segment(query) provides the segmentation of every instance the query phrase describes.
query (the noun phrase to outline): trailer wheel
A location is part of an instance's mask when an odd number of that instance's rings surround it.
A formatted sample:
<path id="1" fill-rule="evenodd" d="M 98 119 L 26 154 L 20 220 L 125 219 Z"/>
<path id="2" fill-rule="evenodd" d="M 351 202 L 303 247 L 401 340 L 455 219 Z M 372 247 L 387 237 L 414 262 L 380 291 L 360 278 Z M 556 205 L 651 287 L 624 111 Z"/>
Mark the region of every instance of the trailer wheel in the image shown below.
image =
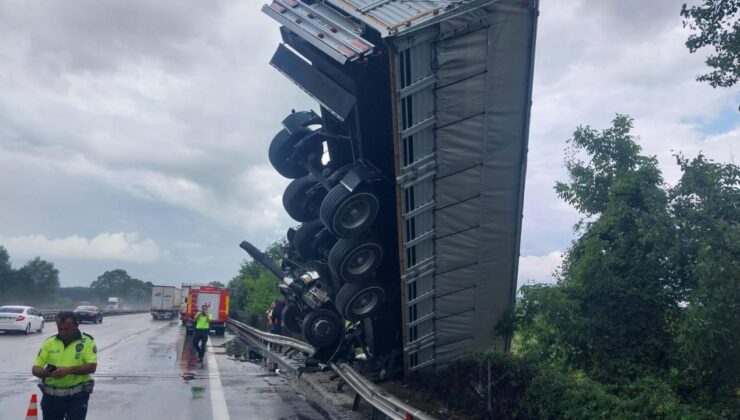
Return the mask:
<path id="1" fill-rule="evenodd" d="M 321 258 L 320 253 L 316 246 L 316 235 L 324 229 L 323 223 L 319 219 L 304 223 L 297 229 L 293 239 L 293 243 L 300 256 L 307 260 Z"/>
<path id="2" fill-rule="evenodd" d="M 357 321 L 369 317 L 376 313 L 382 308 L 386 295 L 382 286 L 376 280 L 369 283 L 348 283 L 343 286 L 337 294 L 335 301 L 336 306 L 344 318 L 350 321 Z"/>
<path id="3" fill-rule="evenodd" d="M 342 280 L 346 282 L 358 282 L 371 276 L 381 263 L 383 256 L 383 249 L 380 243 L 374 240 L 354 238 L 352 239 L 342 239 L 337 242 L 331 250 L 328 259 L 328 266 L 333 273 Z"/>
<path id="4" fill-rule="evenodd" d="M 299 222 L 307 222 L 318 218 L 318 213 L 322 202 L 326 194 L 326 191 L 311 173 L 291 182 L 286 189 L 283 195 L 283 206 L 290 217 Z"/>
<path id="5" fill-rule="evenodd" d="M 302 327 L 304 337 L 308 343 L 316 347 L 325 347 L 334 343 L 342 332 L 342 323 L 339 317 L 333 312 L 324 309 L 320 309 L 309 313 L 304 319 Z"/>
<path id="6" fill-rule="evenodd" d="M 301 334 L 302 330 L 298 316 L 300 315 L 298 309 L 293 305 L 287 304 L 283 312 L 282 318 L 285 323 L 285 326 L 291 331 L 297 334 Z"/>
<path id="7" fill-rule="evenodd" d="M 320 218 L 329 231 L 339 238 L 347 238 L 356 237 L 370 228 L 378 213 L 380 201 L 377 195 L 367 187 L 358 187 L 354 191 L 350 191 L 340 183 L 333 188 L 325 197 L 320 210 Z"/>
<path id="8" fill-rule="evenodd" d="M 283 129 L 275 135 L 270 145 L 268 152 L 269 160 L 276 171 L 286 178 L 294 179 L 299 178 L 308 174 L 308 170 L 302 163 L 296 154 L 295 145 L 304 137 L 312 131 L 308 129 L 298 129 L 291 135 L 287 130 Z M 323 145 L 316 142 L 300 153 L 306 158 L 309 154 L 316 154 L 320 157 L 323 152 Z"/>

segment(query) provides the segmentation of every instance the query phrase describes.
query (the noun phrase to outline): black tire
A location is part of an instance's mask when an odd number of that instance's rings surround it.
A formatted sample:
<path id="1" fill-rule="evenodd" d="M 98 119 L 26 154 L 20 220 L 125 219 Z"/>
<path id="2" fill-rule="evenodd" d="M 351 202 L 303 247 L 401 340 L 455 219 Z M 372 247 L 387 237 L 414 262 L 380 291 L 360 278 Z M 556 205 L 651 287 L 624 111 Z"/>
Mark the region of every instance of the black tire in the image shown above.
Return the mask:
<path id="1" fill-rule="evenodd" d="M 299 178 L 308 174 L 308 169 L 297 159 L 295 159 L 295 145 L 308 134 L 312 131 L 308 129 L 300 129 L 291 134 L 287 130 L 283 129 L 275 135 L 270 145 L 268 152 L 269 160 L 276 171 L 283 176 L 290 179 L 294 179 Z M 301 152 L 303 155 L 316 154 L 320 156 L 323 152 L 323 145 L 317 142 Z"/>
<path id="2" fill-rule="evenodd" d="M 357 238 L 351 239 L 342 239 L 337 242 L 331 250 L 328 259 L 328 265 L 333 274 L 345 282 L 359 282 L 372 276 L 382 261 L 383 255 L 383 249 L 381 244 L 377 241 Z"/>
<path id="3" fill-rule="evenodd" d="M 344 285 L 337 294 L 335 301 L 336 306 L 342 316 L 346 319 L 353 322 L 372 316 L 380 311 L 385 301 L 386 294 L 382 286 L 376 281 L 365 283 L 349 283 Z"/>
<path id="4" fill-rule="evenodd" d="M 329 231 L 339 238 L 349 238 L 356 237 L 369 229 L 374 222 L 379 211 L 380 199 L 372 190 L 366 187 L 358 187 L 354 191 L 350 191 L 340 183 L 333 188 L 325 197 L 320 209 L 320 218 Z"/>
<path id="5" fill-rule="evenodd" d="M 297 252 L 298 252 L 301 257 L 307 260 L 321 258 L 320 252 L 316 247 L 316 235 L 324 229 L 323 223 L 319 219 L 302 224 L 302 225 L 297 229 L 293 239 L 293 243 Z"/>
<path id="6" fill-rule="evenodd" d="M 293 305 L 287 304 L 283 312 L 282 317 L 287 329 L 297 334 L 301 334 L 302 332 L 301 326 L 299 318 L 300 315 L 298 309 Z"/>
<path id="7" fill-rule="evenodd" d="M 102 316 L 98 321 L 99 324 L 102 324 L 103 320 Z"/>
<path id="8" fill-rule="evenodd" d="M 24 332 L 25 332 L 26 336 L 27 335 L 31 334 L 31 325 L 32 324 L 28 323 Z"/>
<path id="9" fill-rule="evenodd" d="M 291 182 L 286 189 L 283 195 L 283 206 L 290 217 L 299 222 L 307 222 L 318 218 L 318 213 L 326 191 L 311 173 Z"/>
<path id="10" fill-rule="evenodd" d="M 215 335 L 219 336 L 223 336 L 225 333 L 225 327 L 217 327 L 213 330 L 215 330 Z"/>
<path id="11" fill-rule="evenodd" d="M 37 331 L 37 332 L 42 333 L 44 329 L 45 323 L 43 320 L 40 325 L 40 327 Z"/>
<path id="12" fill-rule="evenodd" d="M 307 342 L 315 347 L 319 348 L 332 345 L 340 336 L 343 332 L 343 325 L 339 317 L 333 312 L 323 309 L 309 312 L 305 317 L 302 325 L 303 335 Z"/>

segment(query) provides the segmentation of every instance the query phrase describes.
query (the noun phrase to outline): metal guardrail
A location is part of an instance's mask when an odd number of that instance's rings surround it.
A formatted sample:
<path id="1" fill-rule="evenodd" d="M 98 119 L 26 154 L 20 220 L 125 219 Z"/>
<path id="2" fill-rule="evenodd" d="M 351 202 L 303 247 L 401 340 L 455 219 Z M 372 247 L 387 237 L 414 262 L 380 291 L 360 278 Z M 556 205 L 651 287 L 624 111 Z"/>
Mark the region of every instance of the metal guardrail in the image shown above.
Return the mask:
<path id="1" fill-rule="evenodd" d="M 312 346 L 299 340 L 275 334 L 265 332 L 233 319 L 229 318 L 228 322 L 238 330 L 242 331 L 255 337 L 261 342 L 266 343 L 270 343 L 292 348 L 301 352 L 311 355 L 315 353 L 315 348 Z"/>
<path id="2" fill-rule="evenodd" d="M 376 409 L 388 417 L 395 420 L 407 420 L 411 419 L 428 420 L 436 419 L 390 395 L 365 378 L 346 363 L 330 363 L 329 365 L 340 378 L 355 391 L 355 393 Z M 263 344 L 268 343 L 291 348 L 310 355 L 315 352 L 314 347 L 299 340 L 262 331 L 236 320 L 230 318 L 227 323 L 239 332 L 246 334 Z"/>
<path id="3" fill-rule="evenodd" d="M 369 403 L 388 417 L 392 419 L 405 420 L 409 419 L 434 420 L 434 418 L 411 406 L 403 402 L 381 390 L 348 365 L 344 363 L 330 363 L 330 367 L 338 374 L 341 379 L 351 387 Z"/>

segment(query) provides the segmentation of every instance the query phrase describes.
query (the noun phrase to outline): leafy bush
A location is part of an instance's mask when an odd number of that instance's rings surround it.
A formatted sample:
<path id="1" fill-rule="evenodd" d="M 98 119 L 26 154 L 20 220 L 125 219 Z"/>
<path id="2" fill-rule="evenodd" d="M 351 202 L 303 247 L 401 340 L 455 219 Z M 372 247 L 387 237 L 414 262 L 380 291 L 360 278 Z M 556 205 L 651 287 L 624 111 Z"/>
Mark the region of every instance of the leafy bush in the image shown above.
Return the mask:
<path id="1" fill-rule="evenodd" d="M 533 357 L 491 353 L 473 355 L 463 360 L 458 361 L 439 372 L 416 375 L 408 379 L 410 385 L 433 398 L 443 401 L 453 410 L 477 418 L 522 419 L 635 419 L 640 418 L 663 419 L 711 419 L 720 417 L 708 411 L 681 403 L 679 397 L 668 384 L 654 377 L 640 378 L 623 388 L 605 385 L 577 372 L 568 372 L 537 362 Z M 489 386 L 492 411 L 488 412 Z M 489 365 L 491 373 L 491 383 L 487 382 Z"/>

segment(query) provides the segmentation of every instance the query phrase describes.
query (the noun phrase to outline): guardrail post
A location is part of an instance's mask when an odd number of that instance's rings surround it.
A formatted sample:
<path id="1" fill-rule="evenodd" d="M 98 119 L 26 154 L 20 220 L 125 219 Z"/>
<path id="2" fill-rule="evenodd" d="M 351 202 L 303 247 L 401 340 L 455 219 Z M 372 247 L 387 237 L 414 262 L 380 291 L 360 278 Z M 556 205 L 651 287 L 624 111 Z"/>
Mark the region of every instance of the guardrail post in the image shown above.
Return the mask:
<path id="1" fill-rule="evenodd" d="M 487 365 L 487 379 L 488 383 L 487 390 L 487 408 L 489 413 L 493 412 L 492 411 L 492 405 L 491 384 L 491 362 L 492 361 L 488 360 Z"/>
<path id="2" fill-rule="evenodd" d="M 355 392 L 355 395 L 352 406 L 352 411 L 356 412 L 357 411 L 359 410 L 359 406 L 361 401 L 362 401 L 362 398 L 359 393 Z M 373 407 L 373 415 L 375 411 L 375 410 Z"/>

